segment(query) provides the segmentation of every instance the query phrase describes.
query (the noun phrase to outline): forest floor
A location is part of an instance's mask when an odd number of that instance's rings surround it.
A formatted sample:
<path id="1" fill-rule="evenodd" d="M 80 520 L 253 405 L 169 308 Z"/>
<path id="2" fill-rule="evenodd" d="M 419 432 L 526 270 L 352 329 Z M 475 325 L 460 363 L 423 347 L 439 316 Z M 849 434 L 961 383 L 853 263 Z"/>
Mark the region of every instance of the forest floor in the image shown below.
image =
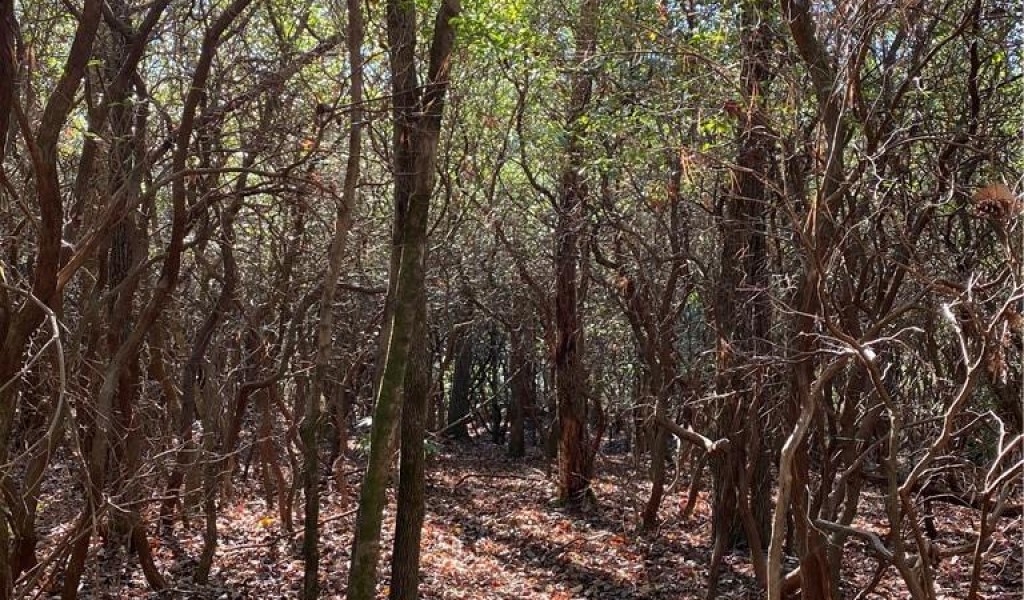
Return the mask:
<path id="1" fill-rule="evenodd" d="M 655 534 L 637 534 L 638 517 L 649 489 L 628 457 L 599 457 L 596 490 L 600 506 L 584 517 L 569 515 L 553 506 L 554 486 L 544 461 L 532 453 L 526 461 L 507 460 L 503 449 L 485 442 L 446 445 L 430 459 L 427 481 L 428 508 L 423 532 L 422 599 L 704 599 L 711 529 L 708 490 L 701 491 L 690 518 L 682 517 L 687 491 L 685 481 L 680 481 L 663 502 L 661 527 Z M 235 499 L 222 502 L 219 523 L 220 540 L 209 585 L 197 587 L 188 583 L 202 543 L 202 515 L 193 515 L 188 530 L 178 532 L 173 545 L 153 535 L 151 543 L 158 566 L 174 588 L 159 595 L 150 593 L 134 558 L 96 542 L 79 598 L 162 598 L 259 599 L 298 598 L 303 570 L 300 535 L 284 532 L 276 509 L 268 507 L 257 490 L 238 488 Z M 354 518 L 352 495 L 327 492 L 322 500 L 321 581 L 324 598 L 343 598 Z M 984 567 L 982 597 L 991 600 L 1021 599 L 1024 543 L 1020 519 L 1002 519 Z M 962 544 L 976 528 L 977 513 L 946 505 L 935 505 L 940 549 Z M 726 555 L 717 596 L 724 599 L 756 598 L 752 569 L 744 554 Z M 939 598 L 965 598 L 972 564 L 969 555 L 941 560 L 935 581 Z M 60 497 L 68 486 L 48 486 L 53 508 L 42 511 L 40 556 L 44 556 L 72 519 Z M 873 577 L 877 562 L 854 540 L 843 573 L 844 597 L 852 597 Z M 855 525 L 881 533 L 885 522 L 878 491 L 866 492 L 864 512 Z M 889 568 L 869 599 L 909 598 L 897 573 Z M 387 573 L 394 513 L 387 511 L 379 598 L 387 595 Z M 349 479 L 354 489 L 360 475 L 353 471 Z M 301 517 L 295 518 L 295 527 L 301 530 Z"/>

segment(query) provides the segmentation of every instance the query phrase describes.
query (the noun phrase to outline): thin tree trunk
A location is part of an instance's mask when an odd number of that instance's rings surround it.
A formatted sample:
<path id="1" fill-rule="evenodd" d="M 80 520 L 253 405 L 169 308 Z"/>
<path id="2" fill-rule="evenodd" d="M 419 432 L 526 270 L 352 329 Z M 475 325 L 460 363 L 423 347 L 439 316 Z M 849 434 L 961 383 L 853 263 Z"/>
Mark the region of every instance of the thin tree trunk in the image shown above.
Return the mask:
<path id="1" fill-rule="evenodd" d="M 574 508 L 586 508 L 595 498 L 590 487 L 593 470 L 593 458 L 588 437 L 586 384 L 583 363 L 583 324 L 580 318 L 579 287 L 579 272 L 582 237 L 585 224 L 586 192 L 582 174 L 583 164 L 583 123 L 592 92 L 593 78 L 588 64 L 595 52 L 600 0 L 584 0 L 576 29 L 575 70 L 572 76 L 570 104 L 566 122 L 568 137 L 566 149 L 567 161 L 561 176 L 555 235 L 554 267 L 556 283 L 554 305 L 556 336 L 553 357 L 559 431 L 559 455 L 558 496 L 561 503 Z"/>
<path id="2" fill-rule="evenodd" d="M 204 388 L 204 409 L 201 419 L 203 434 L 200 457 L 200 469 L 203 522 L 203 544 L 192 581 L 200 585 L 207 585 L 218 543 L 217 512 L 216 500 L 218 487 L 217 482 L 218 467 L 222 462 L 218 457 L 216 451 L 219 436 L 217 415 L 221 412 L 221 400 L 214 387 L 208 386 Z"/>
<path id="3" fill-rule="evenodd" d="M 533 332 L 529 318 L 523 318 L 510 332 L 510 365 L 511 375 L 510 389 L 511 395 L 509 440 L 508 451 L 510 458 L 521 458 L 525 456 L 525 426 L 527 415 L 535 412 L 536 394 L 535 384 L 536 368 L 532 354 Z"/>
<path id="4" fill-rule="evenodd" d="M 336 215 L 335 226 L 320 303 L 320 315 L 317 331 L 317 346 L 312 388 L 305 401 L 303 423 L 301 430 L 304 457 L 303 484 L 305 502 L 303 554 L 305 563 L 304 572 L 303 599 L 313 600 L 319 596 L 318 570 L 319 558 L 319 431 L 321 423 L 321 406 L 331 357 L 334 315 L 333 306 L 336 286 L 357 199 L 361 154 L 362 107 L 362 58 L 363 28 L 362 9 L 358 0 L 347 0 L 348 17 L 347 38 L 351 82 L 350 95 L 351 110 L 348 155 L 343 193 Z"/>
<path id="5" fill-rule="evenodd" d="M 400 0 L 388 0 L 386 10 L 393 93 L 395 194 L 396 222 L 401 242 L 393 247 L 399 268 L 391 274 L 397 281 L 387 354 L 379 387 L 371 434 L 369 457 L 361 488 L 347 594 L 348 600 L 369 600 L 375 595 L 376 567 L 380 551 L 380 534 L 393 435 L 397 424 L 401 395 L 411 353 L 420 297 L 424 296 L 427 218 L 434 183 L 437 149 L 454 38 L 453 20 L 461 11 L 458 0 L 446 0 L 439 9 L 434 26 L 434 35 L 430 50 L 429 70 L 425 86 L 420 89 L 415 66 L 416 14 L 414 5 Z M 417 570 L 419 565 L 402 565 L 407 570 Z M 424 344 L 426 340 L 421 337 L 415 343 Z"/>
<path id="6" fill-rule="evenodd" d="M 178 435 L 181 446 L 175 454 L 174 469 L 169 477 L 160 512 L 160 527 L 168 532 L 173 524 L 174 509 L 180 500 L 181 489 L 188 464 L 197 451 L 191 439 L 192 426 L 196 420 L 196 395 L 201 393 L 206 383 L 201 371 L 208 350 L 220 323 L 228 314 L 235 302 L 235 293 L 238 282 L 238 272 L 234 254 L 234 220 L 243 205 L 243 191 L 248 177 L 243 172 L 235 188 L 236 194 L 230 206 L 220 214 L 222 237 L 219 241 L 223 267 L 222 287 L 212 310 L 201 325 L 183 371 L 181 390 L 181 412 L 179 416 Z M 256 153 L 248 153 L 243 161 L 243 168 L 250 168 L 256 159 Z"/>
<path id="7" fill-rule="evenodd" d="M 370 449 L 360 493 L 347 596 L 351 600 L 368 600 L 374 597 L 376 584 L 376 566 L 380 551 L 380 534 L 394 429 L 398 423 L 400 397 L 405 377 L 414 326 L 416 287 L 423 279 L 422 256 L 425 250 L 426 218 L 428 196 L 410 204 L 406 222 L 410 235 L 406 237 L 404 246 L 394 250 L 401 253 L 397 297 L 387 355 L 376 402 L 370 440 Z"/>
<path id="8" fill-rule="evenodd" d="M 651 455 L 651 478 L 652 488 L 651 493 L 642 513 L 642 530 L 649 532 L 655 530 L 659 522 L 658 514 L 664 492 L 666 475 L 667 445 L 668 439 L 666 429 L 658 424 L 659 420 L 667 418 L 667 399 L 665 391 L 660 391 L 657 396 L 655 402 L 655 415 L 650 427 L 653 434 L 650 438 L 653 445 Z M 662 387 L 660 380 L 657 386 Z"/>
<path id="9" fill-rule="evenodd" d="M 451 334 L 454 338 L 454 363 L 445 431 L 448 436 L 457 440 L 464 441 L 469 439 L 469 432 L 467 422 L 470 411 L 471 400 L 470 396 L 472 384 L 473 350 L 474 343 L 472 327 L 463 327 Z"/>
<path id="10" fill-rule="evenodd" d="M 400 475 L 397 502 L 397 513 L 392 558 L 390 600 L 414 600 L 418 598 L 420 551 L 422 526 L 425 514 L 425 454 L 424 443 L 426 412 L 430 393 L 430 358 L 426 344 L 416 344 L 410 354 L 410 363 L 406 375 L 401 421 L 401 438 Z M 414 338 L 425 339 L 427 314 L 425 296 L 422 292 L 417 301 L 417 313 Z"/>

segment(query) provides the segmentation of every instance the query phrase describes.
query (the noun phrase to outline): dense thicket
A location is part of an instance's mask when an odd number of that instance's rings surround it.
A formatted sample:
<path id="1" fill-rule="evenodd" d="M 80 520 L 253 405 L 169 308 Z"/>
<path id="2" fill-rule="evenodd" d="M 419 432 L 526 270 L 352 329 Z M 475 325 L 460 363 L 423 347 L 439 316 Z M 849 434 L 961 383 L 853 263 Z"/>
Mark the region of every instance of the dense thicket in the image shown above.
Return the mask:
<path id="1" fill-rule="evenodd" d="M 894 567 L 913 598 L 935 598 L 934 560 L 963 553 L 972 563 L 968 595 L 976 597 L 988 538 L 1006 515 L 1020 514 L 1024 391 L 1024 228 L 1021 202 L 1024 48 L 1021 7 L 1002 0 L 661 2 L 288 2 L 265 0 L 0 2 L 0 600 L 49 589 L 74 599 L 101 543 L 129 548 L 153 590 L 204 584 L 218 556 L 218 518 L 228 497 L 261 492 L 288 534 L 302 514 L 307 599 L 317 596 L 319 489 L 344 494 L 345 471 L 362 470 L 349 597 L 373 597 L 393 453 L 401 452 L 392 598 L 415 598 L 424 494 L 423 446 L 486 436 L 518 459 L 535 452 L 556 460 L 557 507 L 577 512 L 600 510 L 601 452 L 627 449 L 652 482 L 636 528 L 656 533 L 674 439 L 695 487 L 709 477 L 714 522 L 706 590 L 714 598 L 725 552 L 747 552 L 766 597 L 837 598 L 850 540 L 863 543 L 883 567 Z M 201 520 L 202 544 L 188 583 L 173 580 L 150 555 L 150 538 L 185 536 L 184 520 Z M 964 547 L 937 549 L 930 512 L 935 502 L 954 502 L 977 511 L 977 531 Z M 37 531 L 51 479 L 73 486 L 74 514 L 60 538 L 41 546 Z M 885 515 L 876 532 L 857 525 L 867 487 L 880 491 Z"/>

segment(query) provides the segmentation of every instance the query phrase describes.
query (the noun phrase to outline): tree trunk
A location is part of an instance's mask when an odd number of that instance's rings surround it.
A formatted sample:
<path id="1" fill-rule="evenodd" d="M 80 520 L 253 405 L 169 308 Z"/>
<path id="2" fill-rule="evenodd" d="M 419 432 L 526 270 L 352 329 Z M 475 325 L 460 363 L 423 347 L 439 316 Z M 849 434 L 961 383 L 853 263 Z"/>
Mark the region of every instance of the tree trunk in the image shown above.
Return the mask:
<path id="1" fill-rule="evenodd" d="M 204 400 L 202 413 L 200 419 L 203 431 L 199 463 L 200 467 L 199 471 L 203 520 L 203 543 L 197 565 L 193 574 L 193 581 L 200 585 L 207 585 L 219 539 L 217 524 L 217 473 L 222 462 L 217 455 L 218 439 L 221 435 L 218 429 L 217 415 L 222 411 L 221 399 L 214 387 L 206 385 L 203 389 Z M 211 367 L 205 377 L 212 378 Z"/>
<path id="2" fill-rule="evenodd" d="M 511 458 L 521 458 L 525 456 L 525 426 L 528 415 L 534 415 L 536 400 L 536 367 L 533 355 L 533 332 L 530 319 L 522 319 L 510 332 L 510 400 L 510 425 L 508 453 Z"/>
<path id="3" fill-rule="evenodd" d="M 469 439 L 468 425 L 467 421 L 470 414 L 471 402 L 470 395 L 472 384 L 473 350 L 474 343 L 472 327 L 468 326 L 457 332 L 453 331 L 455 355 L 447 416 L 446 435 L 457 440 L 464 441 Z"/>
<path id="4" fill-rule="evenodd" d="M 488 348 L 485 377 L 489 378 L 490 389 L 488 402 L 490 414 L 488 428 L 491 434 L 491 441 L 496 445 L 500 445 L 504 438 L 504 430 L 505 420 L 502 408 L 503 387 L 502 383 L 503 379 L 502 372 L 504 365 L 502 358 L 503 350 L 503 341 L 499 330 L 492 324 L 488 333 Z"/>
<path id="5" fill-rule="evenodd" d="M 315 368 L 310 392 L 305 400 L 303 423 L 301 430 L 304 460 L 303 469 L 303 485 L 305 502 L 303 547 L 304 569 L 303 599 L 314 600 L 319 596 L 318 566 L 319 562 L 319 430 L 321 426 L 321 404 L 324 394 L 333 345 L 334 295 L 357 198 L 361 155 L 362 99 L 362 57 L 363 29 L 362 8 L 357 0 L 348 0 L 347 40 L 351 81 L 350 96 L 351 103 L 349 144 L 343 195 L 336 211 L 335 228 L 331 244 L 320 304 L 320 317 L 317 329 L 317 342 Z"/>
<path id="6" fill-rule="evenodd" d="M 642 514 L 642 529 L 653 532 L 659 522 L 658 514 L 665 489 L 668 433 L 661 424 L 668 421 L 668 405 L 676 384 L 678 365 L 676 345 L 676 318 L 680 305 L 675 302 L 679 280 L 686 274 L 685 251 L 682 236 L 683 225 L 680 218 L 680 194 L 681 170 L 677 153 L 670 151 L 667 156 L 669 172 L 666 202 L 669 211 L 668 244 L 673 257 L 662 280 L 657 273 L 652 277 L 643 266 L 638 264 L 633 275 L 626 267 L 629 255 L 637 253 L 624 251 L 620 241 L 615 248 L 617 262 L 608 261 L 595 247 L 594 255 L 599 263 L 617 270 L 616 290 L 620 297 L 620 303 L 630 325 L 643 369 L 638 374 L 639 401 L 633 410 L 642 417 L 636 420 L 638 438 L 651 450 L 650 476 L 652 484 L 651 492 Z M 654 405 L 653 415 L 649 414 L 651 400 Z M 640 453 L 634 455 L 639 466 Z M 684 300 L 689 295 L 685 292 L 681 294 Z"/>
<path id="7" fill-rule="evenodd" d="M 168 532 L 173 524 L 174 511 L 180 500 L 181 488 L 190 462 L 198 451 L 192 440 L 192 428 L 197 419 L 196 397 L 204 391 L 206 380 L 202 372 L 207 353 L 219 325 L 229 314 L 236 301 L 235 293 L 239 280 L 237 264 L 234 257 L 234 221 L 243 204 L 247 176 L 243 172 L 235 186 L 235 194 L 230 205 L 219 212 L 219 222 L 222 234 L 219 240 L 223 275 L 221 289 L 213 308 L 200 327 L 183 370 L 181 390 L 181 410 L 178 423 L 178 436 L 181 446 L 175 454 L 174 469 L 169 477 L 160 512 L 160 528 Z M 247 153 L 242 162 L 243 168 L 251 168 L 257 157 L 256 153 Z M 217 183 L 212 180 L 206 187 L 212 187 Z"/>
<path id="8" fill-rule="evenodd" d="M 430 357 L 426 344 L 417 344 L 410 354 L 410 364 L 407 370 L 401 420 L 401 443 L 400 470 L 395 531 L 392 556 L 390 600 L 415 600 L 418 596 L 421 533 L 425 512 L 424 495 L 425 473 L 425 458 L 424 441 L 427 407 L 430 394 Z M 422 292 L 418 300 L 414 338 L 425 339 L 427 314 L 425 296 Z"/>
<path id="9" fill-rule="evenodd" d="M 651 493 L 642 513 L 641 526 L 643 530 L 649 532 L 654 531 L 659 523 L 658 515 L 665 488 L 668 434 L 664 428 L 658 424 L 659 420 L 667 418 L 667 390 L 663 389 L 656 395 L 655 406 L 655 415 L 649 426 L 650 434 L 649 438 L 652 444 L 651 461 L 651 480 L 652 486 Z M 664 387 L 659 382 L 659 387 Z"/>
<path id="10" fill-rule="evenodd" d="M 709 575 L 709 599 L 716 594 L 718 569 L 723 553 L 746 540 L 760 583 L 764 585 L 763 544 L 768 538 L 770 486 L 766 445 L 759 440 L 760 430 L 765 431 L 761 409 L 767 370 L 760 357 L 770 354 L 771 300 L 769 296 L 767 230 L 773 202 L 768 181 L 773 175 L 772 158 L 775 134 L 758 119 L 761 103 L 772 75 L 771 68 L 772 34 L 767 2 L 745 3 L 741 19 L 751 27 L 751 33 L 744 38 L 741 77 L 744 95 L 741 102 L 726 107 L 739 121 L 737 167 L 724 205 L 720 228 L 722 244 L 721 271 L 716 288 L 714 315 L 718 337 L 717 386 L 721 398 L 715 421 L 715 437 L 731 440 L 730 451 L 711 458 L 713 493 L 713 553 Z"/>
<path id="11" fill-rule="evenodd" d="M 593 454 L 590 447 L 587 420 L 586 378 L 583 363 L 583 324 L 580 318 L 579 277 L 587 191 L 583 176 L 583 128 L 592 90 L 593 78 L 587 65 L 595 53 L 600 0 L 584 0 L 576 30 L 575 69 L 572 76 L 570 103 L 566 121 L 567 138 L 566 161 L 561 177 L 555 231 L 554 267 L 556 284 L 554 317 L 556 334 L 553 362 L 559 433 L 559 455 L 558 498 L 565 506 L 583 509 L 595 499 L 590 484 L 593 474 Z"/>
<path id="12" fill-rule="evenodd" d="M 400 241 L 393 248 L 399 268 L 391 273 L 397 280 L 387 353 L 379 387 L 371 434 L 370 451 L 361 489 L 347 592 L 348 600 L 370 600 L 375 595 L 377 562 L 380 551 L 380 535 L 393 434 L 397 423 L 400 400 L 410 356 L 417 356 L 411 351 L 419 305 L 424 297 L 427 219 L 434 184 L 437 148 L 454 38 L 453 19 L 459 16 L 460 6 L 458 0 L 446 0 L 439 9 L 435 23 L 426 85 L 420 89 L 415 65 L 416 19 L 415 5 L 398 0 L 389 0 L 386 8 L 393 95 L 396 232 L 400 232 Z M 418 565 L 402 565 L 405 570 L 418 571 Z M 419 336 L 415 344 L 425 344 L 425 339 Z"/>

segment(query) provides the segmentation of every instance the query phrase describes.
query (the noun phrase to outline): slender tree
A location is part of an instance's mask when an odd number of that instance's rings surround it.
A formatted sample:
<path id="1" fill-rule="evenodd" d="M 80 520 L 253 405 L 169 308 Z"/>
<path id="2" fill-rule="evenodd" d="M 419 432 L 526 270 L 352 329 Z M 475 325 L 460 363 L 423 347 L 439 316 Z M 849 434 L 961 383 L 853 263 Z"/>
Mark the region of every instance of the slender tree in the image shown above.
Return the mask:
<path id="1" fill-rule="evenodd" d="M 418 354 L 413 348 L 416 319 L 423 316 L 428 205 L 433 193 L 437 151 L 455 34 L 453 21 L 462 11 L 458 0 L 444 0 L 435 19 L 426 83 L 420 87 L 416 66 L 417 15 L 414 4 L 392 0 L 385 5 L 392 82 L 393 142 L 393 165 L 395 180 L 395 231 L 398 238 L 392 250 L 399 258 L 391 275 L 397 282 L 385 363 L 378 390 L 370 441 L 370 451 L 361 489 L 347 593 L 349 600 L 368 600 L 374 596 L 386 483 L 394 432 L 398 424 L 401 395 L 411 357 Z M 404 509 L 417 511 L 422 522 L 422 465 L 411 473 L 407 470 L 413 505 Z M 415 527 L 409 543 L 416 545 L 415 554 L 399 567 L 416 573 L 418 569 L 419 524 L 415 514 L 406 522 L 406 528 Z M 422 460 L 422 439 L 417 445 L 413 439 L 409 459 Z M 422 335 L 414 343 L 425 344 Z M 414 588 L 418 577 L 414 576 L 411 583 Z"/>
<path id="2" fill-rule="evenodd" d="M 558 456 L 558 495 L 560 502 L 575 508 L 584 508 L 594 497 L 590 485 L 593 474 L 593 457 L 588 428 L 588 398 L 583 360 L 584 329 L 580 314 L 580 275 L 581 249 L 586 221 L 587 189 L 584 177 L 584 129 L 593 87 L 592 63 L 596 52 L 600 1 L 596 0 L 583 0 L 575 30 L 575 45 L 566 128 L 565 164 L 562 169 L 558 198 L 554 245 L 554 270 L 555 274 L 554 319 L 557 332 L 553 354 L 554 379 L 559 433 Z"/>
<path id="3" fill-rule="evenodd" d="M 304 456 L 303 475 L 303 486 L 305 501 L 303 551 L 305 562 L 303 598 L 312 600 L 318 597 L 320 479 L 319 474 L 319 431 L 321 427 L 321 404 L 325 389 L 333 346 L 334 296 L 357 201 L 361 154 L 363 79 L 362 49 L 364 29 L 361 4 L 356 0 L 347 0 L 347 46 L 349 57 L 351 104 L 347 162 L 342 196 L 337 205 L 334 228 L 320 302 L 320 315 L 317 327 L 317 343 L 314 375 L 304 408 L 302 435 Z"/>

